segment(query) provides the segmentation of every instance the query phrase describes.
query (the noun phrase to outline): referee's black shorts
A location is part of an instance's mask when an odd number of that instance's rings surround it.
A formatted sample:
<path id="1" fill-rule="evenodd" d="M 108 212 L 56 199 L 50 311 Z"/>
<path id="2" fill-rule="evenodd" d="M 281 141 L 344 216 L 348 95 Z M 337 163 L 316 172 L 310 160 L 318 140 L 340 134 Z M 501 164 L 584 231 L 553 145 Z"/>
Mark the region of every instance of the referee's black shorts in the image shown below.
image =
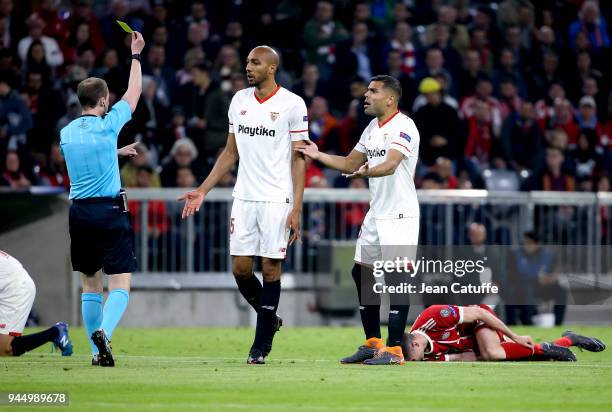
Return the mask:
<path id="1" fill-rule="evenodd" d="M 71 240 L 71 257 L 73 270 L 81 272 L 87 275 L 92 275 L 101 269 L 107 274 L 133 273 L 136 268 L 136 258 L 134 248 L 134 233 L 130 222 L 129 213 L 124 212 L 120 204 L 120 198 L 95 198 L 89 199 L 73 200 L 69 214 L 69 229 Z"/>

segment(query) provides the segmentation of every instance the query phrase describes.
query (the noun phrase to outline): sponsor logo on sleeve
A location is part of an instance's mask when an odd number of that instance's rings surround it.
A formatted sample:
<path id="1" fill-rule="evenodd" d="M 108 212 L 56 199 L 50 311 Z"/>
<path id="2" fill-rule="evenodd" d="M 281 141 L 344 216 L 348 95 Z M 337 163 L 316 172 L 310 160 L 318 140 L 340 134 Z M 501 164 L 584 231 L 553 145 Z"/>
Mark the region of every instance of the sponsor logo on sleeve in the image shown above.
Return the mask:
<path id="1" fill-rule="evenodd" d="M 447 309 L 442 309 L 440 312 L 441 317 L 445 318 L 449 316 L 450 315 L 450 311 Z"/>

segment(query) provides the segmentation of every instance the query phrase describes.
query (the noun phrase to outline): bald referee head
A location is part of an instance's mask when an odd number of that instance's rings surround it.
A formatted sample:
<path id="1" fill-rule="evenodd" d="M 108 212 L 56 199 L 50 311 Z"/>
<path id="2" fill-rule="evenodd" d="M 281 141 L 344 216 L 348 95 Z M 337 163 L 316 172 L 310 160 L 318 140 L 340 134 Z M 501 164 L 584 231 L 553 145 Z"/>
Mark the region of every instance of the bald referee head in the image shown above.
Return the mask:
<path id="1" fill-rule="evenodd" d="M 279 64 L 279 55 L 274 49 L 268 46 L 262 45 L 254 48 L 247 57 L 247 64 L 246 69 L 248 84 L 257 88 L 265 88 L 265 85 L 270 82 L 274 82 L 274 77 Z"/>

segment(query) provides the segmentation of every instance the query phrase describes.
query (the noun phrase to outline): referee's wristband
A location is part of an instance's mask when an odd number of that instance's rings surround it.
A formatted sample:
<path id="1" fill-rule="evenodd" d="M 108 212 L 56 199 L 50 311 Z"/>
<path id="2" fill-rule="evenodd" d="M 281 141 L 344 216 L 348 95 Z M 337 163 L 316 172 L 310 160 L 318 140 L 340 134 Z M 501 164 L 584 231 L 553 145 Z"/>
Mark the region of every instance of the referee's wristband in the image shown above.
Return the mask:
<path id="1" fill-rule="evenodd" d="M 140 62 L 141 62 L 141 55 L 139 54 L 132 54 L 131 57 L 131 59 L 136 60 Z"/>

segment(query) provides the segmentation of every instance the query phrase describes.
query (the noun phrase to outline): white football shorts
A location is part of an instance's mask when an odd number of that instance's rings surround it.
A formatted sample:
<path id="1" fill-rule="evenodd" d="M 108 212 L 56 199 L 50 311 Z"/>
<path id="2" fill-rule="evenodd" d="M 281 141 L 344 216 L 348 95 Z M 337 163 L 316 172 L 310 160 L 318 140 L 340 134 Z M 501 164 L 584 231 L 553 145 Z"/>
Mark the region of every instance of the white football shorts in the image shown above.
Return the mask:
<path id="1" fill-rule="evenodd" d="M 21 269 L 7 277 L 3 277 L 0 283 L 0 334 L 18 336 L 22 334 L 34 301 L 36 293 L 36 286 L 26 270 Z"/>
<path id="2" fill-rule="evenodd" d="M 393 260 L 398 257 L 401 258 L 416 259 L 416 247 L 418 244 L 420 220 L 418 216 L 412 216 L 397 218 L 376 219 L 369 210 L 364 219 L 357 241 L 354 259 L 357 263 L 361 263 L 370 266 L 374 265 L 375 261 L 386 260 Z"/>
<path id="3" fill-rule="evenodd" d="M 293 207 L 292 203 L 287 203 L 243 200 L 235 198 L 233 202 L 230 221 L 230 255 L 235 256 L 258 256 L 276 259 L 285 259 L 290 231 L 286 226 L 287 218 Z"/>

